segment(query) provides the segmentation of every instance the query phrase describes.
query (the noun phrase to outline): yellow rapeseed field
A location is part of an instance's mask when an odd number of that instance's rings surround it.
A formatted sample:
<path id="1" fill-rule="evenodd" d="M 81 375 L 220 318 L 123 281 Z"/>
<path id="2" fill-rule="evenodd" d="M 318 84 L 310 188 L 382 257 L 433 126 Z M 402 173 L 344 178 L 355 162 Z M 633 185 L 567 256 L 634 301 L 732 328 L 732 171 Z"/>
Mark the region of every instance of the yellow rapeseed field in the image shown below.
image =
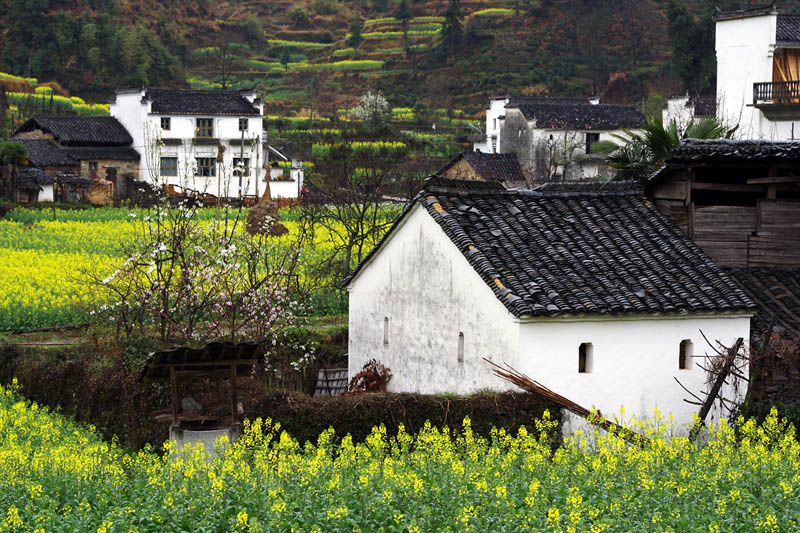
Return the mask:
<path id="1" fill-rule="evenodd" d="M 697 445 L 682 437 L 666 438 L 663 433 L 650 431 L 651 443 L 640 449 L 613 435 L 599 436 L 591 446 L 579 435 L 553 452 L 549 441 L 555 425 L 546 418 L 535 423 L 535 432 L 522 429 L 515 435 L 496 430 L 489 440 L 473 434 L 468 418 L 457 431 L 443 431 L 427 426 L 414 436 L 401 429 L 391 438 L 381 425 L 361 444 L 325 431 L 315 443 L 300 444 L 269 420 L 246 423 L 243 436 L 211 461 L 201 448 L 178 450 L 167 444 L 162 455 L 146 450 L 131 454 L 56 414 L 24 401 L 15 391 L 0 388 L 0 531 L 160 532 L 164 531 L 431 532 L 435 531 L 670 532 L 796 532 L 800 526 L 800 447 L 791 428 L 784 427 L 773 412 L 763 424 L 742 423 L 738 437 L 725 423 L 712 430 L 709 443 Z"/>
<path id="2" fill-rule="evenodd" d="M 87 283 L 86 272 L 94 272 L 102 279 L 113 271 L 123 260 L 123 250 L 140 234 L 142 219 L 148 215 L 147 210 L 103 208 L 84 210 L 58 210 L 54 221 L 50 210 L 16 209 L 0 222 L 0 332 L 85 323 L 91 319 L 90 310 L 102 303 L 100 294 Z M 319 253 L 328 250 L 342 240 L 344 233 L 317 227 L 313 236 L 313 243 L 303 243 L 302 263 L 298 273 L 300 282 L 306 281 L 305 266 L 311 264 Z M 300 224 L 289 215 L 282 221 L 290 233 L 274 242 L 288 246 L 296 240 Z M 320 293 L 312 295 L 314 308 L 341 307 L 339 296 Z M 201 209 L 197 215 L 211 225 L 216 217 L 216 209 Z M 364 254 L 381 235 L 376 233 Z M 392 217 L 397 210 L 387 209 L 385 216 Z M 237 227 L 243 231 L 244 224 L 241 220 Z"/>

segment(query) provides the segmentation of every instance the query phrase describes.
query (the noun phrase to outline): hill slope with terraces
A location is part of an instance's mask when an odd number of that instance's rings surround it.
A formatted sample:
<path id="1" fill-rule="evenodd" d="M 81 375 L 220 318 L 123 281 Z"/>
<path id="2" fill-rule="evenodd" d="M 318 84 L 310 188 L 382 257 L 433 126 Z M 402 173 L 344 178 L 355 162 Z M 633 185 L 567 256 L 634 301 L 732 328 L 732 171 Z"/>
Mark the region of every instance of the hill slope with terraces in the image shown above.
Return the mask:
<path id="1" fill-rule="evenodd" d="M 442 45 L 442 32 L 450 0 L 409 1 L 410 16 L 406 33 L 397 17 L 400 0 L 361 0 L 237 1 L 191 0 L 169 3 L 153 0 L 0 0 L 3 70 L 14 74 L 58 81 L 65 89 L 90 101 L 105 102 L 117 86 L 139 85 L 200 88 L 258 86 L 275 114 L 335 114 L 337 109 L 350 108 L 367 88 L 381 91 L 394 106 L 439 108 L 456 107 L 474 113 L 483 108 L 488 94 L 505 92 L 560 95 L 597 94 L 614 103 L 639 103 L 652 91 L 665 95 L 683 91 L 685 85 L 670 63 L 668 15 L 672 0 L 461 0 L 460 7 L 463 38 L 455 50 Z M 727 0 L 692 0 L 687 3 L 694 19 L 710 21 L 713 6 L 744 7 L 758 2 Z M 713 24 L 699 29 L 709 54 L 713 55 Z M 363 22 L 361 43 L 348 39 L 354 19 Z M 786 0 L 779 7 L 784 12 L 796 12 L 800 2 Z"/>

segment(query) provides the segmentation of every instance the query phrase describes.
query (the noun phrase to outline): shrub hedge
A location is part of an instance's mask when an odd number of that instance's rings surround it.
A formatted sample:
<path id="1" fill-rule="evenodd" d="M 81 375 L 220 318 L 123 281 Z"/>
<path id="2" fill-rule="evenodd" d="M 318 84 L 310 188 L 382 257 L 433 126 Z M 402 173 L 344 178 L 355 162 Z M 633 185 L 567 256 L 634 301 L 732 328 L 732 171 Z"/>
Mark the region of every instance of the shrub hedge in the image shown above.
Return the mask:
<path id="1" fill-rule="evenodd" d="M 269 417 L 300 442 L 309 441 L 315 442 L 319 434 L 330 427 L 334 428 L 339 438 L 349 433 L 356 441 L 364 440 L 374 426 L 385 425 L 389 435 L 396 435 L 398 424 L 403 423 L 408 433 L 417 433 L 428 420 L 435 427 L 460 428 L 464 417 L 469 416 L 475 433 L 488 437 L 493 427 L 516 431 L 521 425 L 531 429 L 534 423 L 548 408 L 553 419 L 561 423 L 561 410 L 556 406 L 528 393 L 483 393 L 470 396 L 428 395 L 405 393 L 372 393 L 335 397 L 313 397 L 295 392 L 274 390 L 265 392 L 247 414 L 247 418 Z"/>
<path id="2" fill-rule="evenodd" d="M 153 347 L 146 343 L 128 347 L 120 353 L 112 354 L 98 346 L 27 348 L 0 343 L 0 382 L 8 383 L 16 377 L 24 395 L 31 400 L 60 411 L 81 423 L 94 425 L 107 440 L 117 437 L 121 446 L 136 450 L 148 443 L 158 446 L 168 437 L 168 424 L 155 422 L 152 412 L 169 407 L 169 391 L 166 383 L 138 380 L 140 366 L 127 364 L 136 357 L 135 351 L 147 352 Z M 552 418 L 560 422 L 560 410 L 554 405 L 526 393 L 486 393 L 469 396 L 376 393 L 337 397 L 313 397 L 300 392 L 266 389 L 258 381 L 240 384 L 240 393 L 246 418 L 271 418 L 297 440 L 315 442 L 320 433 L 333 426 L 338 438 L 350 433 L 355 441 L 362 441 L 374 427 L 384 424 L 389 434 L 395 434 L 401 422 L 410 433 L 418 432 L 428 419 L 433 426 L 459 428 L 465 416 L 470 416 L 474 432 L 489 437 L 492 427 L 516 431 L 520 426 L 533 427 L 533 422 L 548 408 Z"/>

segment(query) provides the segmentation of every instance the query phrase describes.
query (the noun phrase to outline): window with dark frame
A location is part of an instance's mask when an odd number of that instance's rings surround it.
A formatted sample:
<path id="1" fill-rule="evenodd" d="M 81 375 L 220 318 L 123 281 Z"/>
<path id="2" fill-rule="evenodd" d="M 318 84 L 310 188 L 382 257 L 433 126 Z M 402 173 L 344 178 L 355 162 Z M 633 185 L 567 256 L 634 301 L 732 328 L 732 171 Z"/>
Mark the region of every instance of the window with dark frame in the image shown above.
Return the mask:
<path id="1" fill-rule="evenodd" d="M 161 127 L 162 130 L 166 130 L 167 131 L 171 129 L 171 118 L 169 117 L 161 117 L 160 121 Z"/>
<path id="2" fill-rule="evenodd" d="M 196 118 L 196 137 L 204 137 L 208 138 L 213 137 L 213 119 L 209 118 Z"/>
<path id="3" fill-rule="evenodd" d="M 163 176 L 177 176 L 177 157 L 160 157 L 160 174 Z"/>
<path id="4" fill-rule="evenodd" d="M 388 317 L 384 317 L 383 322 L 384 329 L 383 332 L 384 337 L 383 339 L 383 343 L 385 346 L 389 344 L 389 321 Z"/>
<path id="5" fill-rule="evenodd" d="M 239 131 L 247 131 L 248 129 L 248 119 L 246 118 L 240 118 L 239 121 Z"/>
<path id="6" fill-rule="evenodd" d="M 592 145 L 600 140 L 600 133 L 588 132 L 586 134 L 586 140 L 585 153 L 588 154 L 594 153 L 592 151 Z"/>
<path id="7" fill-rule="evenodd" d="M 250 158 L 241 158 L 233 157 L 233 174 L 238 177 L 241 173 L 242 176 L 249 176 L 249 168 Z M 244 167 L 242 172 L 240 172 L 239 167 L 240 165 Z"/>
<path id="8" fill-rule="evenodd" d="M 459 332 L 458 339 L 458 362 L 464 363 L 464 336 L 463 332 Z"/>
<path id="9" fill-rule="evenodd" d="M 690 340 L 686 339 L 681 341 L 679 351 L 679 369 L 684 370 L 690 370 L 690 361 L 692 357 L 693 353 L 693 344 Z"/>
<path id="10" fill-rule="evenodd" d="M 196 162 L 197 166 L 196 173 L 197 176 L 212 177 L 216 176 L 216 159 L 212 157 L 206 158 L 196 158 Z"/>
<path id="11" fill-rule="evenodd" d="M 582 343 L 579 347 L 579 356 L 578 373 L 591 373 L 593 364 L 592 357 L 593 359 L 593 348 L 591 343 Z"/>

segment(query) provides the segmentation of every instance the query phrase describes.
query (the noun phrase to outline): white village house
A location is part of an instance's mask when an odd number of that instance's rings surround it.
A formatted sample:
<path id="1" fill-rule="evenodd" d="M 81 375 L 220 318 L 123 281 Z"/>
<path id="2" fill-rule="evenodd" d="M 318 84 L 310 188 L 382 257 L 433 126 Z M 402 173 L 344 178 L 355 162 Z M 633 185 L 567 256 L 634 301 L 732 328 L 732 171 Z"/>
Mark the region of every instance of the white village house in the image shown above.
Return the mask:
<path id="1" fill-rule="evenodd" d="M 260 195 L 265 191 L 265 160 L 263 122 L 263 103 L 254 91 L 221 91 L 134 89 L 117 91 L 115 100 L 110 104 L 110 112 L 132 135 L 134 148 L 141 154 L 139 179 L 155 185 L 170 185 L 215 196 L 232 197 Z M 220 147 L 224 148 L 221 164 L 217 162 Z"/>
<path id="2" fill-rule="evenodd" d="M 617 141 L 614 135 L 622 134 L 624 129 L 636 129 L 645 123 L 645 116 L 632 106 L 602 104 L 595 98 L 504 97 L 491 97 L 486 113 L 486 139 L 473 145 L 473 150 L 490 153 L 516 153 L 525 175 L 532 181 L 539 182 L 562 179 L 592 179 L 605 170 L 604 157 L 592 153 L 592 145 L 601 140 Z"/>
<path id="3" fill-rule="evenodd" d="M 678 424 L 689 424 L 697 408 L 682 401 L 688 396 L 672 378 L 694 391 L 707 390 L 706 373 L 696 366 L 710 350 L 702 336 L 731 345 L 740 337 L 748 341 L 754 305 L 734 281 L 641 195 L 621 191 L 551 192 L 505 189 L 500 183 L 429 178 L 423 190 L 397 220 L 389 232 L 349 277 L 349 372 L 352 377 L 373 357 L 393 370 L 389 391 L 468 394 L 484 389 L 505 390 L 513 387 L 493 376 L 483 357 L 498 364 L 506 363 L 575 402 L 610 415 L 625 407 L 627 416 L 646 417 L 658 407 L 664 415 L 672 414 Z M 737 393 L 728 389 L 728 399 Z"/>
<path id="4" fill-rule="evenodd" d="M 717 95 L 717 117 L 728 126 L 738 125 L 737 137 L 749 139 L 789 140 L 800 139 L 800 16 L 780 14 L 773 3 L 769 6 L 738 11 L 720 13 L 716 17 Z"/>
<path id="5" fill-rule="evenodd" d="M 304 182 L 304 169 L 300 160 L 295 158 L 291 158 L 282 150 L 272 146 L 267 146 L 270 187 L 270 192 L 273 199 L 287 198 L 291 199 L 298 198 L 302 195 L 302 190 Z"/>

